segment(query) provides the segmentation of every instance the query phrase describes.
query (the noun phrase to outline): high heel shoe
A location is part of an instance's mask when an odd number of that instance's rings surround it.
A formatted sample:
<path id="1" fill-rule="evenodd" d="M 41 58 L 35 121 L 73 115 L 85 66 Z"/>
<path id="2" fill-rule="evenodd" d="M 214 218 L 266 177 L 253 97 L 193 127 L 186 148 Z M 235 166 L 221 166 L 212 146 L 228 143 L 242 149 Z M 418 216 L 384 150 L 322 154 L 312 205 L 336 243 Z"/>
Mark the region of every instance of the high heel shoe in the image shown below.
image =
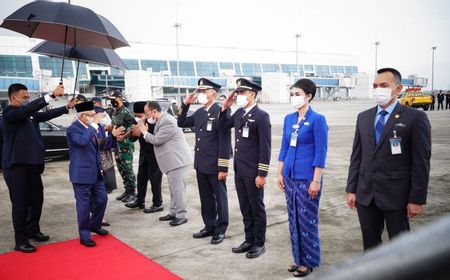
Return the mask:
<path id="1" fill-rule="evenodd" d="M 309 268 L 305 271 L 302 271 L 298 268 L 293 274 L 294 277 L 304 277 L 313 272 L 313 268 Z"/>

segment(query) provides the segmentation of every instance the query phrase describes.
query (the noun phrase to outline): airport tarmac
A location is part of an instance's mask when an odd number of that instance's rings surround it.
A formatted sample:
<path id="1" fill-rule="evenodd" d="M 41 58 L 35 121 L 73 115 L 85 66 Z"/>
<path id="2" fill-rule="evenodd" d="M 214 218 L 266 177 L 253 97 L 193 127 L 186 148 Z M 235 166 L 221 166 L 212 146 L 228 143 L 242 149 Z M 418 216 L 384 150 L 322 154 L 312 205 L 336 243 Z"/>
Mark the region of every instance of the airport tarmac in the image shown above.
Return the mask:
<path id="1" fill-rule="evenodd" d="M 218 245 L 210 245 L 210 239 L 193 239 L 192 234 L 203 227 L 200 212 L 200 205 L 194 168 L 188 174 L 188 223 L 178 227 L 172 227 L 166 222 L 158 221 L 158 217 L 166 213 L 144 214 L 141 210 L 127 209 L 122 203 L 115 200 L 116 196 L 122 193 L 123 188 L 118 172 L 119 189 L 110 194 L 105 219 L 112 224 L 108 229 L 116 237 L 163 266 L 185 279 L 286 279 L 292 276 L 286 271 L 292 262 L 285 198 L 276 185 L 277 159 L 280 145 L 283 117 L 294 109 L 288 104 L 261 104 L 262 108 L 270 113 L 272 124 L 272 157 L 267 185 L 265 189 L 265 202 L 268 218 L 266 253 L 256 259 L 247 259 L 244 254 L 233 254 L 230 249 L 244 240 L 242 218 L 233 181 L 233 173 L 231 169 L 227 182 L 229 202 L 230 222 L 225 241 Z M 325 115 L 329 126 L 329 139 L 328 156 L 320 205 L 319 229 L 321 242 L 322 271 L 333 265 L 343 261 L 362 252 L 362 242 L 356 212 L 347 208 L 345 201 L 345 187 L 357 113 L 373 106 L 373 100 L 331 101 L 314 101 L 311 106 L 317 111 Z M 431 172 L 427 204 L 424 213 L 411 221 L 412 232 L 450 212 L 450 110 L 427 112 L 432 128 L 432 149 Z M 53 161 L 47 163 L 43 176 L 45 199 L 41 222 L 41 230 L 51 236 L 50 242 L 55 242 L 78 238 L 74 195 L 68 176 L 68 161 Z M 11 219 L 11 207 L 8 191 L 4 179 L 0 182 L 0 254 L 14 249 L 14 236 Z M 167 181 L 164 176 L 163 181 L 164 206 L 168 209 L 169 199 Z M 193 149 L 194 133 L 185 133 L 186 139 Z M 138 152 L 136 148 L 134 163 L 137 171 Z M 147 207 L 151 202 L 151 190 L 147 194 Z M 124 267 L 123 270 L 133 270 L 133 267 Z"/>

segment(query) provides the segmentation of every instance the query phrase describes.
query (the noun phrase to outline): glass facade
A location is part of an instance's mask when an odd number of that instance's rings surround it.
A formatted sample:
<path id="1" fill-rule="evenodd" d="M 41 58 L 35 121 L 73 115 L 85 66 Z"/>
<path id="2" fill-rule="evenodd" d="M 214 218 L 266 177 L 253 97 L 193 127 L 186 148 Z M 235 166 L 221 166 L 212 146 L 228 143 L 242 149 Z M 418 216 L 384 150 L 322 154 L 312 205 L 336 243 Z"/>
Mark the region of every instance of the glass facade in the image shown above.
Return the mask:
<path id="1" fill-rule="evenodd" d="M 296 64 L 281 64 L 281 69 L 283 73 L 286 73 L 290 75 L 296 75 L 297 71 L 297 67 Z M 300 76 L 304 76 L 303 66 L 299 64 L 299 72 Z"/>
<path id="2" fill-rule="evenodd" d="M 40 69 L 52 70 L 52 77 L 60 77 L 61 73 L 62 59 L 58 58 L 49 57 L 43 56 L 39 56 L 39 63 Z M 74 77 L 73 65 L 72 61 L 68 60 L 65 60 L 64 65 L 63 73 L 63 77 Z"/>
<path id="3" fill-rule="evenodd" d="M 236 75 L 241 76 L 242 74 L 241 66 L 240 63 L 234 63 L 234 67 Z"/>
<path id="4" fill-rule="evenodd" d="M 136 59 L 122 59 L 122 60 L 126 66 L 127 66 L 129 70 L 140 70 L 139 63 L 140 62 Z"/>
<path id="5" fill-rule="evenodd" d="M 344 66 L 344 68 L 345 74 L 350 75 L 358 73 L 358 70 L 356 66 Z"/>
<path id="6" fill-rule="evenodd" d="M 231 62 L 220 62 L 219 65 L 221 70 L 231 70 L 235 69 L 233 67 L 233 63 Z"/>
<path id="7" fill-rule="evenodd" d="M 163 71 L 168 71 L 168 65 L 166 60 L 141 60 L 141 64 L 142 70 L 147 70 L 148 68 L 152 68 L 152 72 L 156 72 L 157 73 Z"/>
<path id="8" fill-rule="evenodd" d="M 15 77 L 33 77 L 33 71 L 32 67 L 31 56 L 9 55 L 0 55 L 0 76 Z"/>
<path id="9" fill-rule="evenodd" d="M 328 65 L 315 65 L 315 72 L 316 76 L 320 76 L 327 77 L 331 76 L 330 73 L 330 69 Z"/>
<path id="10" fill-rule="evenodd" d="M 180 69 L 180 76 L 195 76 L 194 65 L 193 61 L 179 61 Z M 170 61 L 170 67 L 171 75 L 176 76 L 177 74 L 177 62 L 175 61 Z"/>
<path id="11" fill-rule="evenodd" d="M 344 74 L 344 67 L 342 66 L 330 66 L 330 70 L 331 74 Z"/>
<path id="12" fill-rule="evenodd" d="M 278 64 L 262 64 L 262 68 L 263 72 L 280 72 L 280 65 Z"/>
<path id="13" fill-rule="evenodd" d="M 87 64 L 83 62 L 81 62 L 79 63 L 78 72 L 78 80 L 88 79 L 87 66 Z M 75 62 L 75 72 L 77 69 L 77 62 Z"/>
<path id="14" fill-rule="evenodd" d="M 314 72 L 314 68 L 313 65 L 304 65 L 304 68 L 305 72 Z"/>
<path id="15" fill-rule="evenodd" d="M 242 63 L 242 75 L 247 76 L 253 76 L 260 75 L 261 71 L 261 65 L 257 63 Z"/>
<path id="16" fill-rule="evenodd" d="M 197 76 L 206 77 L 215 77 L 219 76 L 219 71 L 217 62 L 196 62 L 196 66 Z"/>

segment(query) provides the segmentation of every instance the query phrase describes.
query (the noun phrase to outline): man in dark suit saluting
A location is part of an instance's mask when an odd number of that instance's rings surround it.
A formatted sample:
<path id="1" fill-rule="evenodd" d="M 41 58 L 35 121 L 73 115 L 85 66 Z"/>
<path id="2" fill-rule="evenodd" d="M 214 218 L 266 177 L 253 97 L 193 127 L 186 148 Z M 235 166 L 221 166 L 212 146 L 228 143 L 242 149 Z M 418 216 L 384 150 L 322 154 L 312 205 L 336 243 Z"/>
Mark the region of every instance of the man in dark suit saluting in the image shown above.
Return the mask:
<path id="1" fill-rule="evenodd" d="M 15 234 L 16 250 L 27 253 L 33 252 L 37 249 L 28 242 L 30 238 L 40 242 L 47 241 L 50 237 L 40 232 L 39 223 L 43 202 L 43 187 L 41 177 L 44 167 L 44 158 L 45 150 L 38 123 L 52 119 L 67 113 L 73 102 L 65 106 L 43 112 L 38 111 L 46 107 L 51 100 L 58 96 L 62 96 L 65 88 L 61 85 L 56 87 L 53 93 L 29 102 L 30 96 L 26 87 L 21 84 L 11 84 L 8 90 L 10 105 L 3 110 L 3 146 L 2 165 L 4 172 L 4 178 L 9 190 L 12 207 L 13 222 Z"/>
<path id="2" fill-rule="evenodd" d="M 379 69 L 373 85 L 373 93 L 377 106 L 361 113 L 358 116 L 346 190 L 348 206 L 353 209 L 356 207 L 362 232 L 364 251 L 380 244 L 385 222 L 390 239 L 404 231 L 409 231 L 409 218 L 413 218 L 422 212 L 426 200 L 429 177 L 431 150 L 431 127 L 425 112 L 399 104 L 397 97 L 402 88 L 400 72 L 392 68 Z"/>

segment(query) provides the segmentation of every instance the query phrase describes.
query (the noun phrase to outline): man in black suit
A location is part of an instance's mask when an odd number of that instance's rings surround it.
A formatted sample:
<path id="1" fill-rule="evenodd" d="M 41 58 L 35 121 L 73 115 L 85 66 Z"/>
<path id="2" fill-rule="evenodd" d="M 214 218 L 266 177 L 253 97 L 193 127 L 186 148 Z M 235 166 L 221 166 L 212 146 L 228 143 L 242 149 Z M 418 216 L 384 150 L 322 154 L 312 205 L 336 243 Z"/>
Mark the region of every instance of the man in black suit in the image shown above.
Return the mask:
<path id="1" fill-rule="evenodd" d="M 228 172 L 229 159 L 231 154 L 231 133 L 230 129 L 219 129 L 219 115 L 221 111 L 221 106 L 216 103 L 216 97 L 221 86 L 205 78 L 198 79 L 198 87 L 184 102 L 179 112 L 178 121 L 178 127 L 195 127 L 195 136 L 196 140 L 195 147 L 194 167 L 196 171 L 201 203 L 201 212 L 204 224 L 204 228 L 198 232 L 193 234 L 193 238 L 204 238 L 212 235 L 211 244 L 219 244 L 225 239 L 225 233 L 229 223 L 228 203 L 227 194 L 226 179 Z M 192 116 L 187 116 L 190 106 L 197 99 L 203 107 L 197 109 Z"/>
<path id="2" fill-rule="evenodd" d="M 430 166 L 431 148 L 431 128 L 426 114 L 422 111 L 401 105 L 398 101 L 397 96 L 402 89 L 400 72 L 391 68 L 379 69 L 373 85 L 373 92 L 377 106 L 363 112 L 358 115 L 346 191 L 347 195 L 347 203 L 352 210 L 356 207 L 362 232 L 364 251 L 380 244 L 385 222 L 390 239 L 405 231 L 409 231 L 409 218 L 413 218 L 421 213 L 426 202 Z"/>
<path id="3" fill-rule="evenodd" d="M 258 85 L 246 79 L 241 78 L 236 80 L 237 86 L 234 92 L 230 94 L 222 106 L 222 111 L 219 118 L 219 124 L 222 129 L 229 129 L 234 126 L 235 134 L 234 165 L 235 177 L 235 185 L 243 218 L 245 235 L 245 242 L 231 249 L 233 253 L 246 253 L 246 258 L 257 258 L 265 252 L 265 247 L 266 227 L 267 221 L 264 200 L 264 187 L 267 182 L 271 153 L 271 126 L 269 114 L 261 109 L 257 106 L 256 97 L 258 93 L 262 88 Z M 235 94 L 237 95 L 236 100 L 237 105 L 241 107 L 231 116 L 228 112 L 233 102 Z"/>
<path id="4" fill-rule="evenodd" d="M 443 92 L 441 91 L 443 90 L 440 90 L 438 95 L 437 96 L 438 102 L 438 106 L 437 110 L 442 109 L 440 110 L 444 110 L 443 105 L 444 100 L 445 96 Z"/>
<path id="5" fill-rule="evenodd" d="M 143 213 L 156 213 L 164 210 L 161 190 L 162 182 L 162 173 L 158 165 L 155 154 L 153 144 L 146 142 L 137 125 L 133 125 L 132 130 L 133 141 L 139 140 L 140 149 L 139 154 L 139 163 L 137 177 L 137 195 L 134 201 L 126 203 L 125 206 L 129 208 L 135 208 L 144 209 Z M 133 112 L 136 118 L 136 122 L 142 120 L 148 123 L 148 133 L 154 133 L 154 131 L 156 120 L 147 117 L 144 110 L 145 106 L 148 103 L 144 101 L 134 102 L 133 108 Z M 145 208 L 145 199 L 147 192 L 147 187 L 149 179 L 150 180 L 152 195 L 152 204 L 149 208 Z"/>
<path id="6" fill-rule="evenodd" d="M 30 96 L 26 87 L 21 84 L 12 84 L 8 90 L 10 105 L 3 110 L 3 146 L 2 165 L 4 172 L 4 178 L 9 190 L 12 207 L 12 212 L 16 246 L 15 250 L 27 253 L 33 252 L 37 249 L 29 243 L 29 238 L 41 242 L 47 241 L 50 237 L 40 232 L 39 223 L 42 210 L 43 198 L 43 187 L 41 177 L 44 167 L 44 158 L 45 150 L 38 123 L 52 119 L 67 113 L 69 108 L 74 105 L 74 100 L 65 106 L 43 112 L 38 111 L 47 106 L 50 100 L 62 95 L 65 88 L 61 85 L 56 87 L 53 93 L 29 102 Z"/>

